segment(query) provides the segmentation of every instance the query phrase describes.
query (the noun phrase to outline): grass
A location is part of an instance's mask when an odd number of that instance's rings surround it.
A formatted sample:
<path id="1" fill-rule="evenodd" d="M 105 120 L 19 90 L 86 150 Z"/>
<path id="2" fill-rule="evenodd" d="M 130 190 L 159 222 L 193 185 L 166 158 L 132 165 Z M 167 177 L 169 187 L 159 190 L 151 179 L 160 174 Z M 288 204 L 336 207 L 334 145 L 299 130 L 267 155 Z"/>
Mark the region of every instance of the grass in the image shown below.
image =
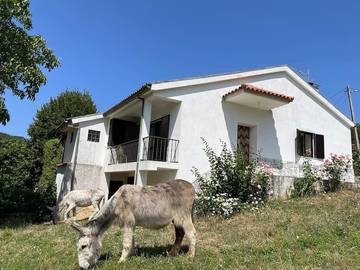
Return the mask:
<path id="1" fill-rule="evenodd" d="M 154 231 L 137 228 L 136 233 L 136 243 L 139 247 L 135 255 L 122 265 L 117 263 L 121 249 L 121 231 L 115 227 L 111 228 L 105 235 L 103 241 L 102 258 L 97 269 L 261 269 L 360 269 L 360 191 L 343 191 L 338 193 L 318 196 L 310 198 L 271 202 L 259 212 L 249 212 L 237 215 L 230 219 L 224 220 L 216 218 L 200 218 L 195 221 L 198 235 L 197 254 L 193 260 L 188 258 L 184 253 L 174 259 L 165 256 L 167 247 L 175 240 L 172 226 L 159 231 Z M 4 226 L 0 227 L 0 269 L 77 269 L 77 262 L 75 244 L 78 234 L 66 225 L 40 225 Z"/>

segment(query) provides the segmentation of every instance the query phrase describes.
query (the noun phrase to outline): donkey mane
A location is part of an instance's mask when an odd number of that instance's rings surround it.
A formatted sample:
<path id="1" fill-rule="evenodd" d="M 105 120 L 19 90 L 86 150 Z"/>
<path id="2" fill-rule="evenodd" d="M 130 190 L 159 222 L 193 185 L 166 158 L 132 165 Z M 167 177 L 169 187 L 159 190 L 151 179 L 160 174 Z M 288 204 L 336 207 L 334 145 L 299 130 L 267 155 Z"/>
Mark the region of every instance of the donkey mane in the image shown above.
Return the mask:
<path id="1" fill-rule="evenodd" d="M 102 233 L 106 231 L 109 226 L 113 223 L 116 217 L 115 210 L 118 198 L 114 194 L 103 206 L 96 214 L 93 218 L 89 220 L 88 224 L 91 229 L 91 234 L 96 235 L 102 234 Z"/>

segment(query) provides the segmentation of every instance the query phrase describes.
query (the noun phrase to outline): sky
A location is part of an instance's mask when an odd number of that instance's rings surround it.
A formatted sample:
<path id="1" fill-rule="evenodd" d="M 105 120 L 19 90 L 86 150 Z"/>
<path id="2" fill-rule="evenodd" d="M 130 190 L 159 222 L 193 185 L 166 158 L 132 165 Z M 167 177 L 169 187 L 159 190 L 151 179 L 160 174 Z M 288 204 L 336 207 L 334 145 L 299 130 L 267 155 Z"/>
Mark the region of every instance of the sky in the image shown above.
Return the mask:
<path id="1" fill-rule="evenodd" d="M 312 0 L 292 1 L 284 0 L 258 1 L 166 0 L 99 1 L 93 0 L 31 0 L 31 9 L 33 20 L 33 33 L 42 35 L 61 62 L 61 66 L 47 74 L 47 84 L 41 88 L 34 101 L 20 100 L 8 91 L 5 97 L 12 120 L 5 126 L 0 126 L 0 131 L 15 135 L 27 136 L 27 129 L 40 106 L 66 89 L 88 90 L 101 113 L 147 82 L 220 73 L 287 64 L 299 71 L 310 74 L 310 79 L 320 85 L 322 94 L 344 113 L 350 117 L 347 100 L 344 90 L 348 84 L 355 90 L 360 88 L 360 1 L 319 1 Z M 360 120 L 360 91 L 353 93 L 355 111 Z"/>

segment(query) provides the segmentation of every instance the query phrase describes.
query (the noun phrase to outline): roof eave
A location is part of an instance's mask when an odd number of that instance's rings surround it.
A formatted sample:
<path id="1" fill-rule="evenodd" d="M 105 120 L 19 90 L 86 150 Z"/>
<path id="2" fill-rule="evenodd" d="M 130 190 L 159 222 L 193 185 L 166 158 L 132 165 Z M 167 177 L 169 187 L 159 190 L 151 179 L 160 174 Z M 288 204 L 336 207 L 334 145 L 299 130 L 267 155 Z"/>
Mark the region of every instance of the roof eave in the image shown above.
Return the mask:
<path id="1" fill-rule="evenodd" d="M 110 108 L 110 109 L 103 113 L 104 118 L 105 117 L 109 117 L 108 116 L 121 108 L 125 106 L 134 100 L 138 98 L 151 91 L 151 84 L 146 84 L 144 85 L 136 91 Z"/>

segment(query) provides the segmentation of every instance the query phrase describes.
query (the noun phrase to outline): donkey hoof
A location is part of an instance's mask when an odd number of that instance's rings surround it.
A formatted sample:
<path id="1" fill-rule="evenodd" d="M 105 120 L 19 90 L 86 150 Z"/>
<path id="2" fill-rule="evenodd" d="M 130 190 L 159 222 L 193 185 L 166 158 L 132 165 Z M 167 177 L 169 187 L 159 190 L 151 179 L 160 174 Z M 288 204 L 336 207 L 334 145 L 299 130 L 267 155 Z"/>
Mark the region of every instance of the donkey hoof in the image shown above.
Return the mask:
<path id="1" fill-rule="evenodd" d="M 175 251 L 173 250 L 169 250 L 171 251 L 167 252 L 167 256 L 174 257 L 178 255 L 179 254 Z"/>

